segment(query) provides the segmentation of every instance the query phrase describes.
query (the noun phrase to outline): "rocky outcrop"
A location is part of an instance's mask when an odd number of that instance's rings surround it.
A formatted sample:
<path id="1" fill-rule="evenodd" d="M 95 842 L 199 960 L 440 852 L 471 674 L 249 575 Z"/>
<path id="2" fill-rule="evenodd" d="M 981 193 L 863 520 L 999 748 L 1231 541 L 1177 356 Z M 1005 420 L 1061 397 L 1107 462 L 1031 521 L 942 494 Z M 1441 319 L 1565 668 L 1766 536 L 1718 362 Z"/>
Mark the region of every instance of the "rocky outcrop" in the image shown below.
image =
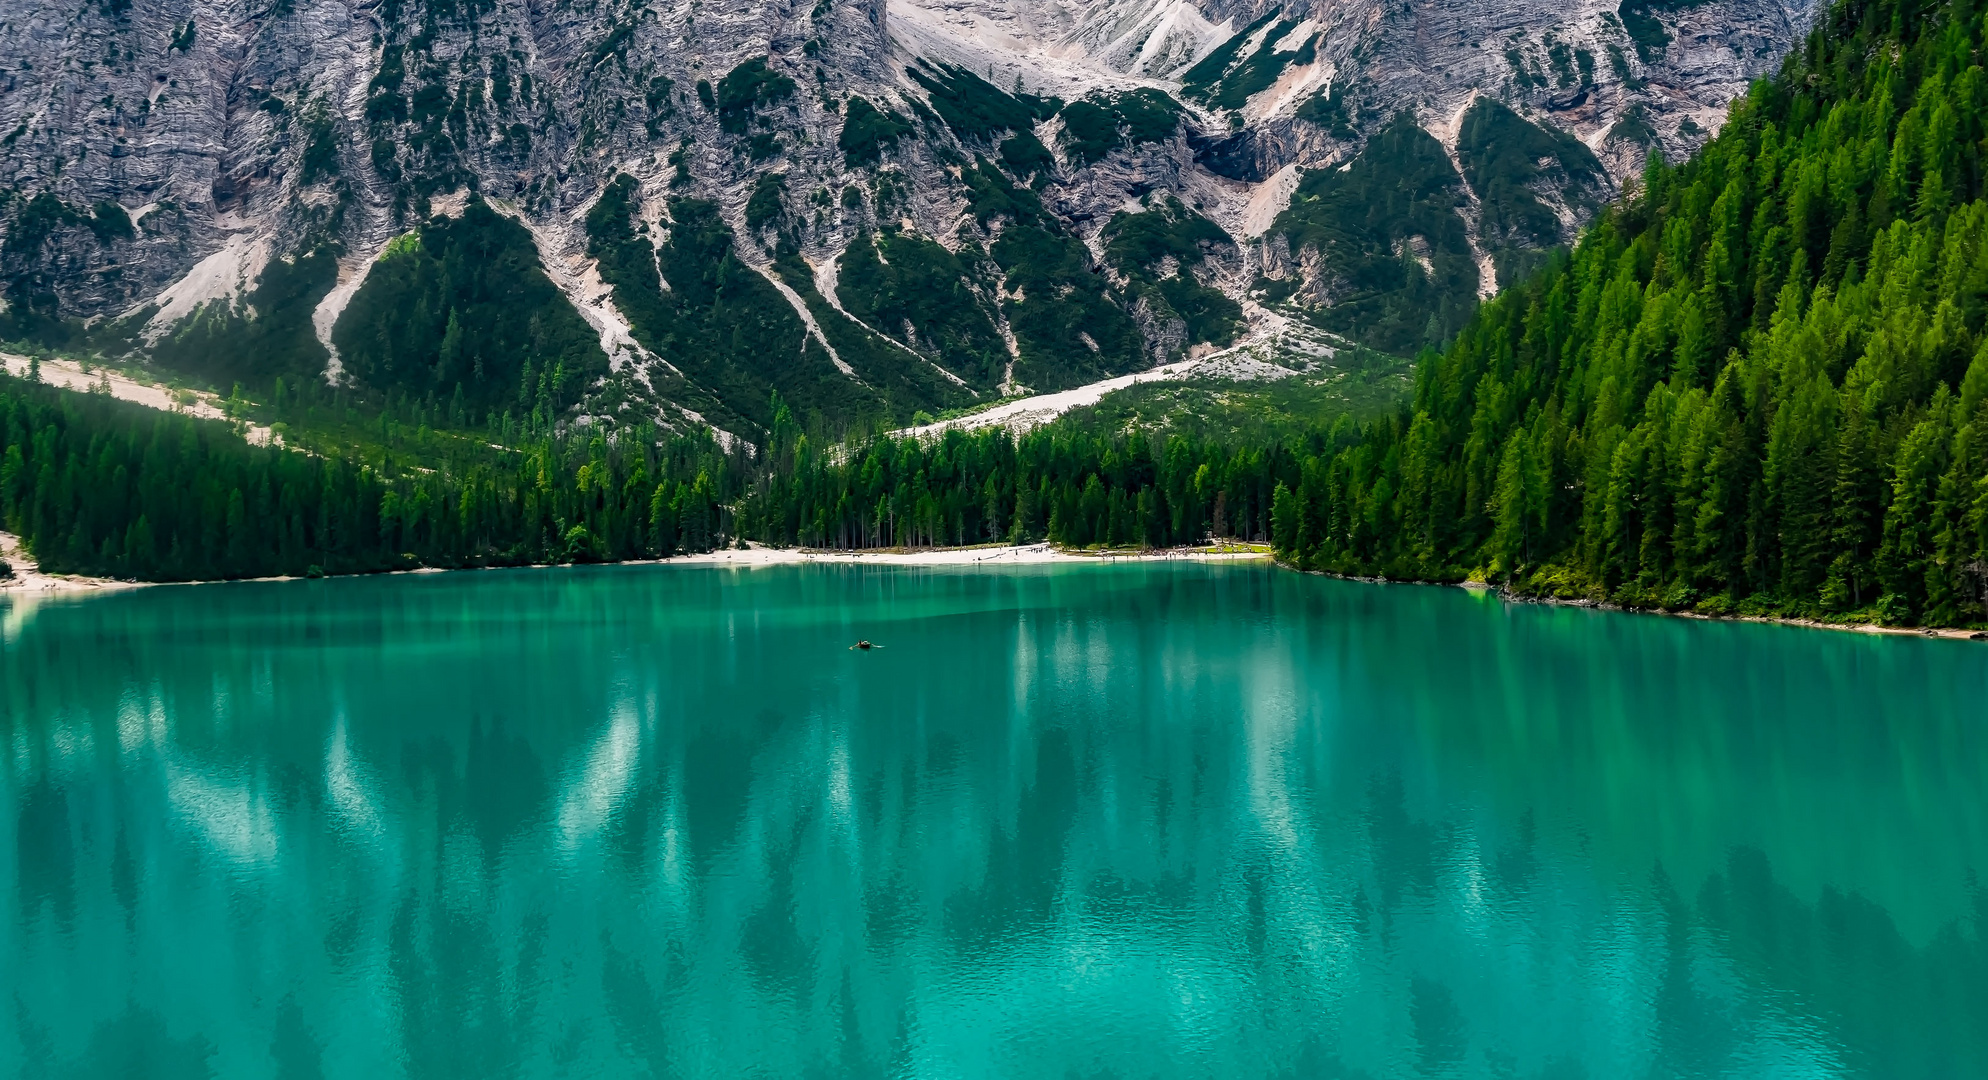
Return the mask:
<path id="1" fill-rule="evenodd" d="M 1013 225 L 1096 242 L 1112 215 L 1168 193 L 1241 239 L 1269 234 L 1305 171 L 1340 166 L 1401 112 L 1439 132 L 1477 97 L 1490 97 L 1539 126 L 1572 133 L 1615 179 L 1637 169 L 1650 148 L 1680 156 L 1716 127 L 1727 101 L 1789 48 L 1809 14 L 1798 0 L 1715 0 L 1686 8 L 1491 0 L 1470 3 L 1192 0 L 728 0 L 583 0 L 555 5 L 455 0 L 108 0 L 87 4 L 3 0 L 0 12 L 0 263 L 7 335 L 89 348 L 139 347 L 206 304 L 245 305 L 267 269 L 321 252 L 342 261 L 297 308 L 330 323 L 340 314 L 336 283 L 357 281 L 370 258 L 449 199 L 484 197 L 527 224 L 552 280 L 594 316 L 616 357 L 667 349 L 617 310 L 592 272 L 586 212 L 615 176 L 633 177 L 645 236 L 661 244 L 672 229 L 672 199 L 715 201 L 741 262 L 763 269 L 785 256 L 820 265 L 879 228 L 923 235 L 956 255 L 976 296 L 1013 271 L 998 240 Z M 931 72 L 960 70 L 1034 117 L 967 131 L 933 99 Z M 1331 268 L 1274 235 L 1246 263 L 1302 269 L 1308 295 L 1329 299 Z M 1112 103 L 1144 87 L 1179 101 L 1166 131 L 1144 134 Z M 1118 145 L 1077 151 L 1075 103 L 1089 99 L 1120 120 Z M 1147 336 L 1147 356 L 1178 354 L 1181 327 L 1113 294 Z M 1576 202 L 1540 187 L 1542 199 L 1563 210 Z M 1241 273 L 1221 279 L 1232 296 L 1249 286 Z M 1016 192 L 1005 210 L 985 179 Z"/>

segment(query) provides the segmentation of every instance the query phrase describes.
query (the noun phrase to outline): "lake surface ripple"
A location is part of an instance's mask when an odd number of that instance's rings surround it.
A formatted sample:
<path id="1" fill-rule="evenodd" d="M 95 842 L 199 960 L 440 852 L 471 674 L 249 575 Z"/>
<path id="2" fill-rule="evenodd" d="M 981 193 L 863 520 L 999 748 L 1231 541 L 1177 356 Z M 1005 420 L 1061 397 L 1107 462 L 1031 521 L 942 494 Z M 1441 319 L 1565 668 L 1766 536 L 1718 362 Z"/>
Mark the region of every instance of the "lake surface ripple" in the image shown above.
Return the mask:
<path id="1" fill-rule="evenodd" d="M 1466 590 L 1333 582 L 1263 567 L 1144 564 L 1013 569 L 627 567 L 166 588 L 0 609 L 0 1077 L 795 1077 L 1300 1078 L 1959 1077 L 1988 1075 L 1988 733 L 1988 650 L 1978 645 L 1506 604 Z"/>

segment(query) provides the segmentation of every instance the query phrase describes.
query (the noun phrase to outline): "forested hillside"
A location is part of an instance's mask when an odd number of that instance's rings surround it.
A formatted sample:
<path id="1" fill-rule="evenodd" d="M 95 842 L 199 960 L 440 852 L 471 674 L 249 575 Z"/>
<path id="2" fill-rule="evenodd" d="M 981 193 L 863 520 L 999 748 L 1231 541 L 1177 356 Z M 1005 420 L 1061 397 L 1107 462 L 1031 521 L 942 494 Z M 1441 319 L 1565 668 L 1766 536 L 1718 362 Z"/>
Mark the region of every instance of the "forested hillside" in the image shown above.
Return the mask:
<path id="1" fill-rule="evenodd" d="M 721 505 L 736 498 L 745 471 L 706 437 L 660 441 L 655 438 L 534 440 L 520 452 L 457 453 L 419 466 L 373 465 L 286 449 L 252 446 L 222 422 L 166 413 L 92 394 L 59 390 L 0 374 L 0 525 L 25 537 L 44 569 L 154 581 L 367 572 L 428 566 L 456 567 L 634 558 L 709 550 L 731 524 Z"/>
<path id="2" fill-rule="evenodd" d="M 707 436 L 661 439 L 656 431 L 526 438 L 522 449 L 506 452 L 471 439 L 417 438 L 415 461 L 397 464 L 389 451 L 377 464 L 248 444 L 226 425 L 0 375 L 0 526 L 24 536 L 45 570 L 151 580 L 209 579 L 654 558 L 707 550 L 747 538 L 773 543 L 859 548 L 1049 539 L 1068 545 L 1160 546 L 1194 542 L 1212 533 L 1265 537 L 1276 477 L 1294 473 L 1295 459 L 1283 449 L 1237 449 L 1177 436 L 1160 445 L 1045 427 L 1017 441 L 1000 429 L 934 440 L 878 438 L 854 447 L 813 444 L 776 396 L 768 451 L 756 458 L 723 450 Z"/>
<path id="3" fill-rule="evenodd" d="M 1891 622 L 1980 620 L 1988 510 L 1988 202 L 1983 202 L 1988 81 L 1979 62 L 1984 17 L 1969 3 L 1855 0 L 1837 5 L 1779 77 L 1756 84 L 1715 141 L 1682 167 L 1651 166 L 1639 191 L 1597 222 L 1573 253 L 1486 306 L 1445 353 L 1423 358 L 1411 408 L 1303 461 L 1298 479 L 1277 496 L 1276 546 L 1295 565 L 1351 573 L 1452 580 L 1479 573 L 1526 592 L 1704 611 L 1864 612 Z"/>
<path id="4" fill-rule="evenodd" d="M 1301 568 L 1414 580 L 1491 579 L 1522 593 L 1650 607 L 1949 625 L 1981 622 L 1988 528 L 1988 205 L 1983 196 L 1988 80 L 1977 60 L 1985 17 L 1966 4 L 1872 0 L 1840 4 L 1778 78 L 1757 85 L 1706 151 L 1676 168 L 1653 161 L 1636 193 L 1605 214 L 1582 242 L 1470 318 L 1448 351 L 1423 355 L 1411 402 L 1379 421 L 1335 423 L 1256 445 L 1065 424 L 1016 438 L 1001 432 L 827 445 L 772 394 L 764 450 L 725 452 L 708 438 L 659 441 L 653 430 L 551 437 L 530 426 L 515 450 L 509 423 L 417 468 L 250 447 L 222 427 L 8 380 L 0 386 L 0 516 L 54 569 L 166 578 L 655 556 L 747 538 L 832 547 L 957 544 L 1045 537 L 1067 545 L 1168 545 L 1215 536 L 1270 537 L 1282 559 Z"/>

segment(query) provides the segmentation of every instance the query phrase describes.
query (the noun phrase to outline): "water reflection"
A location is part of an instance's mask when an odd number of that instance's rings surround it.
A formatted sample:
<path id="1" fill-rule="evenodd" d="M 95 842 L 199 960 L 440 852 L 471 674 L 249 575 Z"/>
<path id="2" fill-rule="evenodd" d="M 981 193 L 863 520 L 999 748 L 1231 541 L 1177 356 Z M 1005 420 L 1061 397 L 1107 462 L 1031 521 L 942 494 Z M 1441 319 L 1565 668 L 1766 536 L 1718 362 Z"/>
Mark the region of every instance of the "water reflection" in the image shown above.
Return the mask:
<path id="1" fill-rule="evenodd" d="M 1238 566 L 965 572 L 619 569 L 145 591 L 0 620 L 0 802 L 15 824 L 0 861 L 0 1075 L 401 1077 L 610 1075 L 1479 1077 L 1954 1076 L 1988 1071 L 1987 901 L 1973 874 L 1988 849 L 1988 783 L 1979 710 L 1988 664 L 1969 646 L 1500 605 L 1456 590 L 1364 587 Z M 890 645 L 869 655 L 842 648 L 861 635 Z"/>

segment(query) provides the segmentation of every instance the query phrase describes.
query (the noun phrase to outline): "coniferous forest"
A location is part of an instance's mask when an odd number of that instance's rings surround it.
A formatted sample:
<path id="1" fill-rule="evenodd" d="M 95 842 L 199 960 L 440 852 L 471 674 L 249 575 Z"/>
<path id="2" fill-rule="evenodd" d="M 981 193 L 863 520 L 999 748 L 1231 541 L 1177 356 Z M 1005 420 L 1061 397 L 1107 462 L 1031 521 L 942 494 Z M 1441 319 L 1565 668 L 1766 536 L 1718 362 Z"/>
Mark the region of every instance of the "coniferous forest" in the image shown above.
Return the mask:
<path id="1" fill-rule="evenodd" d="M 966 544 L 1013 538 L 1070 544 L 1175 545 L 1216 533 L 1266 537 L 1276 475 L 1294 472 L 1294 459 L 1284 451 L 1235 450 L 1178 436 L 1159 447 L 1045 427 L 1017 441 L 1001 431 L 947 435 L 933 442 L 883 437 L 855 446 L 814 446 L 777 398 L 765 453 L 727 452 L 709 437 L 664 437 L 647 430 L 542 436 L 514 453 L 467 455 L 419 464 L 356 465 L 338 456 L 251 445 L 226 424 L 0 376 L 0 522 L 21 533 L 48 570 L 163 581 L 364 572 L 424 566 L 492 566 L 641 559 L 704 551 L 740 540 L 855 548 Z"/>
<path id="2" fill-rule="evenodd" d="M 776 397 L 759 452 L 636 428 L 531 434 L 508 450 L 396 465 L 249 445 L 225 426 L 4 378 L 0 383 L 0 517 L 53 570 L 164 580 L 656 557 L 740 540 L 850 548 L 1045 539 L 1068 545 L 1165 546 L 1220 536 L 1270 540 L 1281 560 L 1304 569 L 1412 580 L 1501 582 L 1516 593 L 1709 613 L 1783 614 L 1933 625 L 1982 623 L 1988 579 L 1988 89 L 1979 58 L 1988 18 L 1968 1 L 1864 0 L 1835 4 L 1777 77 L 1756 83 L 1715 140 L 1682 165 L 1659 162 L 1567 252 L 1482 307 L 1446 349 L 1423 354 L 1411 400 L 1375 421 L 1320 424 L 1300 438 L 1252 443 L 1057 424 L 1017 437 L 997 430 L 921 441 L 878 437 L 838 442 L 804 432 Z"/>
<path id="3" fill-rule="evenodd" d="M 1847 612 L 1867 609 L 1888 622 L 1958 623 L 1980 620 L 1988 514 L 1988 202 L 1983 202 L 1988 80 L 1979 62 L 1984 16 L 1969 3 L 1867 0 L 1835 5 L 1777 78 L 1756 83 L 1717 138 L 1681 167 L 1650 166 L 1639 189 L 1599 220 L 1571 255 L 1487 304 L 1445 352 L 1423 358 L 1412 405 L 1349 441 L 1303 458 L 1297 482 L 1278 494 L 1276 544 L 1285 557 L 1306 568 L 1450 580 L 1478 572 L 1527 592 L 1705 611 Z"/>

